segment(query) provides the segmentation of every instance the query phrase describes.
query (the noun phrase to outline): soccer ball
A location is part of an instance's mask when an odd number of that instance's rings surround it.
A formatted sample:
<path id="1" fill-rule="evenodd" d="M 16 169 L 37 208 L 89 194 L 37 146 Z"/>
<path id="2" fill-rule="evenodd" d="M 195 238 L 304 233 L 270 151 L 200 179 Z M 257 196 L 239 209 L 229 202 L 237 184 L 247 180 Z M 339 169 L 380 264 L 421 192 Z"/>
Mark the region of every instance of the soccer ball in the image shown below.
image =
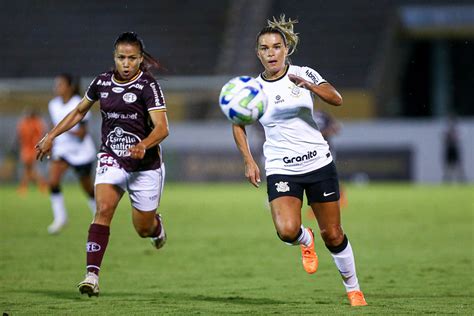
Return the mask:
<path id="1" fill-rule="evenodd" d="M 240 125 L 247 125 L 255 122 L 262 117 L 267 107 L 267 97 L 262 88 L 262 85 L 254 78 L 247 76 L 239 76 L 232 79 L 224 85 L 220 93 L 219 100 L 220 107 L 224 114 L 232 123 Z"/>

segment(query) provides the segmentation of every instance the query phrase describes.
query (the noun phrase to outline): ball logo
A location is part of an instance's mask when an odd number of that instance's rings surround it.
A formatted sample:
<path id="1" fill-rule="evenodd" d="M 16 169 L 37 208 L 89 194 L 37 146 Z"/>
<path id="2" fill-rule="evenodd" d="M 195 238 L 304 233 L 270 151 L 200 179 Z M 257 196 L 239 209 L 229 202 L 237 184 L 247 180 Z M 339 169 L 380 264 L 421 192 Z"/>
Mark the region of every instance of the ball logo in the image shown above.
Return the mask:
<path id="1" fill-rule="evenodd" d="M 86 247 L 86 251 L 89 252 L 96 252 L 100 251 L 101 247 L 100 245 L 94 242 L 87 242 Z"/>
<path id="2" fill-rule="evenodd" d="M 290 191 L 290 189 L 288 185 L 288 182 L 285 182 L 281 181 L 277 183 L 275 183 L 276 189 L 279 192 L 286 192 Z"/>
<path id="3" fill-rule="evenodd" d="M 124 94 L 122 98 L 123 98 L 123 100 L 127 103 L 132 103 L 136 101 L 137 100 L 137 96 L 133 93 L 127 93 L 125 94 Z"/>

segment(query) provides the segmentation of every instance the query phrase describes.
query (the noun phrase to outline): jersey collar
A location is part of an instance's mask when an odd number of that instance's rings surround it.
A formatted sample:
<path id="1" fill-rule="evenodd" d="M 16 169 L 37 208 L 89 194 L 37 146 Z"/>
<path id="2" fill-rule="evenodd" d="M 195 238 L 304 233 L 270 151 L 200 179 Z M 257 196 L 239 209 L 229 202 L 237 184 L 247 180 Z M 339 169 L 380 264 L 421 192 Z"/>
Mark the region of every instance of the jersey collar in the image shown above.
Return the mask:
<path id="1" fill-rule="evenodd" d="M 286 73 L 287 75 L 289 69 L 289 65 L 286 65 L 286 68 L 284 73 L 280 76 L 274 79 L 266 79 L 264 76 L 264 72 L 261 73 L 260 76 L 262 79 L 263 80 L 267 82 L 274 82 L 279 80 L 285 76 L 286 76 Z"/>
<path id="2" fill-rule="evenodd" d="M 142 75 L 144 73 L 140 70 L 139 70 L 136 75 L 129 80 L 127 81 L 118 80 L 115 76 L 115 74 L 112 75 L 112 80 L 114 84 L 120 86 L 124 86 L 132 83 L 139 79 Z"/>

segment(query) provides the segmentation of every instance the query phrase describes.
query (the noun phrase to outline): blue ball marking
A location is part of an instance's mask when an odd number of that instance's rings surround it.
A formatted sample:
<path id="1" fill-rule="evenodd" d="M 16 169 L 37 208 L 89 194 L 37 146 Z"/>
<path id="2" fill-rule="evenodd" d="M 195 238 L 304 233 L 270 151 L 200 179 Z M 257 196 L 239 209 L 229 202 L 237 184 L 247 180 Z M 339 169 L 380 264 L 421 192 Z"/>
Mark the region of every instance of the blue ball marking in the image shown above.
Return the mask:
<path id="1" fill-rule="evenodd" d="M 246 76 L 242 76 L 238 78 L 241 79 L 239 80 L 245 83 L 251 80 L 252 78 L 253 77 Z"/>

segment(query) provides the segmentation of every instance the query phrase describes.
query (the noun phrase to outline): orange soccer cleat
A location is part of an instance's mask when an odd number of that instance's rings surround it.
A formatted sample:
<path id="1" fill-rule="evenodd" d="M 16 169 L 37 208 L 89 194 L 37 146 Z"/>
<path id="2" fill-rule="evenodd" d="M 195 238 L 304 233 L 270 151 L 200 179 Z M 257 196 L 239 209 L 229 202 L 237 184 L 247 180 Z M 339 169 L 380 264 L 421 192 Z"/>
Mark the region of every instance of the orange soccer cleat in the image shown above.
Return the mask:
<path id="1" fill-rule="evenodd" d="M 305 228 L 311 236 L 311 241 L 310 245 L 306 247 L 306 246 L 302 244 L 300 245 L 302 254 L 302 260 L 303 266 L 305 270 L 308 274 L 312 274 L 316 272 L 318 267 L 318 257 L 314 249 L 314 235 L 312 230 L 308 228 Z"/>
<path id="2" fill-rule="evenodd" d="M 359 290 L 355 290 L 347 293 L 351 306 L 364 306 L 368 305 L 364 297 L 363 293 Z"/>

